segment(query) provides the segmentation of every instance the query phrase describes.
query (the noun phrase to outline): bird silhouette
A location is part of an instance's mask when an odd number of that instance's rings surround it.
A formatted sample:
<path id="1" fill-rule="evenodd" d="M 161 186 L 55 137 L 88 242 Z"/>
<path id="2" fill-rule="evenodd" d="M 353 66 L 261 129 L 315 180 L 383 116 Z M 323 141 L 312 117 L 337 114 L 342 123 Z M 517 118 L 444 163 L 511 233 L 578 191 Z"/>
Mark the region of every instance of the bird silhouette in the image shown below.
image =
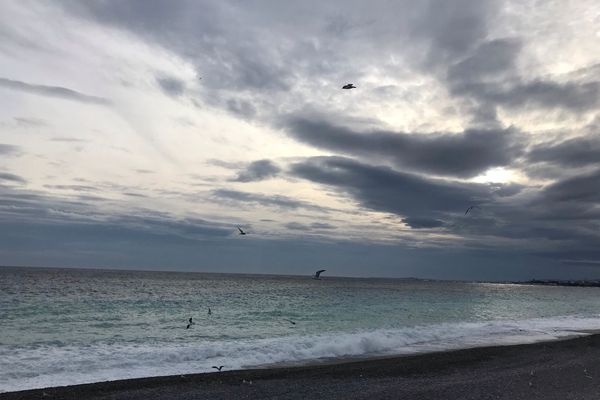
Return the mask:
<path id="1" fill-rule="evenodd" d="M 219 367 L 215 366 L 212 366 L 213 369 L 217 369 L 220 373 L 221 371 L 224 366 L 217 366 Z"/>
<path id="2" fill-rule="evenodd" d="M 246 231 L 245 233 L 238 225 L 237 229 L 239 230 L 239 234 L 242 235 L 246 235 Z"/>
<path id="3" fill-rule="evenodd" d="M 321 273 L 326 271 L 327 270 L 324 269 L 316 271 L 313 277 L 313 279 L 320 279 L 320 277 Z"/>
<path id="4" fill-rule="evenodd" d="M 464 215 L 467 215 L 469 212 L 470 211 L 474 209 L 475 208 L 479 208 L 477 209 L 481 208 L 475 205 L 471 205 L 471 206 L 466 209 L 468 210 L 466 210 Z"/>
<path id="5" fill-rule="evenodd" d="M 357 87 L 352 84 L 353 83 L 347 83 L 349 84 L 345 84 L 342 88 L 343 89 L 353 89 Z"/>

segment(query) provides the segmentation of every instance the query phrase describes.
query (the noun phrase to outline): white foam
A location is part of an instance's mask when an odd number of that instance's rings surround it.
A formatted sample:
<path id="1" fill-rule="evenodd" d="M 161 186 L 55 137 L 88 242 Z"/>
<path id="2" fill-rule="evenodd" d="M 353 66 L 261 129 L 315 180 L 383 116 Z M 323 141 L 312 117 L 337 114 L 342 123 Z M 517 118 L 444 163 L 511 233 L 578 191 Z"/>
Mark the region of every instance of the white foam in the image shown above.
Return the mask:
<path id="1" fill-rule="evenodd" d="M 212 365 L 224 365 L 226 370 L 255 367 L 278 363 L 314 361 L 318 359 L 382 355 L 405 354 L 491 345 L 525 343 L 554 339 L 576 334 L 584 335 L 582 331 L 600 329 L 600 317 L 560 317 L 517 321 L 499 321 L 464 323 L 450 323 L 394 329 L 345 333 L 341 332 L 307 336 L 290 336 L 262 339 L 251 339 L 231 341 L 207 341 L 185 344 L 152 343 L 138 344 L 101 344 L 86 346 L 39 346 L 35 348 L 12 348 L 0 345 L 0 391 L 11 391 L 131 378 L 203 372 L 213 372 Z"/>

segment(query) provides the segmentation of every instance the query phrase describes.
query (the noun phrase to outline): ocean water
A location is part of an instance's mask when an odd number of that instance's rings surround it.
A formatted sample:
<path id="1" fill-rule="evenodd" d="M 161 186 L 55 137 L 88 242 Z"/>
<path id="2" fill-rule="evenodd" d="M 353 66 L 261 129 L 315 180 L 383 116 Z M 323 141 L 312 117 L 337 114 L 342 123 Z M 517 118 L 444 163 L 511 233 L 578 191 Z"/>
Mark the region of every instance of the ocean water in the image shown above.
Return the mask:
<path id="1" fill-rule="evenodd" d="M 334 358 L 363 357 L 424 352 L 497 344 L 525 343 L 562 337 L 600 328 L 600 289 L 479 283 L 446 282 L 392 279 L 360 279 L 324 277 L 321 281 L 309 277 L 121 271 L 14 268 L 0 268 L 0 392 L 138 377 L 215 371 L 212 365 L 224 365 L 225 370 L 259 367 L 281 363 L 311 363 Z M 193 317 L 195 324 L 186 330 L 188 317 Z"/>

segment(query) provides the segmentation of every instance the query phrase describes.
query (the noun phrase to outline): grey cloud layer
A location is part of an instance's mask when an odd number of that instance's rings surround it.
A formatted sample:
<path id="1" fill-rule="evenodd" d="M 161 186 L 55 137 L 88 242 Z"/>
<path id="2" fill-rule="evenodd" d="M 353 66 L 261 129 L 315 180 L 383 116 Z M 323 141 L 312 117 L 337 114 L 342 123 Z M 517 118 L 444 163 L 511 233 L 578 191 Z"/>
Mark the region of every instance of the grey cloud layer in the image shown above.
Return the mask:
<path id="1" fill-rule="evenodd" d="M 342 157 L 314 157 L 303 162 L 297 163 L 291 167 L 291 173 L 295 176 L 319 183 L 335 187 L 349 194 L 354 198 L 364 207 L 380 211 L 395 213 L 405 216 L 421 217 L 439 214 L 460 212 L 473 203 L 480 203 L 490 200 L 493 192 L 486 185 L 451 182 L 426 178 L 393 170 L 390 168 L 373 166 Z"/>
<path id="2" fill-rule="evenodd" d="M 538 240 L 546 255 L 562 249 L 562 254 L 576 259 L 586 252 L 598 255 L 600 251 L 595 250 L 600 242 L 600 213 L 596 210 L 600 202 L 600 172 L 596 171 L 587 175 L 574 177 L 537 189 L 527 188 L 517 185 L 500 185 L 465 183 L 433 179 L 397 171 L 388 167 L 374 166 L 341 157 L 315 157 L 292 165 L 291 172 L 294 176 L 335 188 L 347 194 L 365 208 L 395 214 L 401 217 L 406 224 L 414 229 L 444 229 L 463 236 Z M 481 206 L 468 216 L 463 213 L 471 205 Z M 544 241 L 557 241 L 551 246 Z"/>
<path id="3" fill-rule="evenodd" d="M 600 137 L 584 136 L 570 139 L 557 143 L 546 143 L 535 146 L 528 154 L 528 159 L 533 162 L 544 162 L 555 163 L 567 167 L 578 167 L 595 164 L 600 165 Z"/>
<path id="4" fill-rule="evenodd" d="M 334 125 L 328 122 L 307 117 L 290 117 L 285 124 L 289 133 L 298 140 L 318 147 L 351 155 L 363 156 L 375 160 L 385 157 L 399 166 L 420 171 L 443 175 L 468 177 L 477 175 L 489 168 L 508 165 L 521 154 L 520 135 L 515 130 L 470 129 L 458 134 L 443 133 L 435 134 L 407 133 L 371 130 L 362 134 L 345 127 Z"/>

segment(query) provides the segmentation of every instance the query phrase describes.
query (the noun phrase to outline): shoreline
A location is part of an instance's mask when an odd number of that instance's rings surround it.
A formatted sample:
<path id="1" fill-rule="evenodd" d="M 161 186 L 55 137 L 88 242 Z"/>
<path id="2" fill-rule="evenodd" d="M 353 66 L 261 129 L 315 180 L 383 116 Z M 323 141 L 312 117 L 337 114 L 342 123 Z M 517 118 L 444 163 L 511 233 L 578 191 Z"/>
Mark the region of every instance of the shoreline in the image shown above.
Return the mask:
<path id="1" fill-rule="evenodd" d="M 140 378 L 0 393 L 0 398 L 9 400 L 44 399 L 187 399 L 267 398 L 290 399 L 325 398 L 339 399 L 358 398 L 372 399 L 381 398 L 512 399 L 597 399 L 600 392 L 600 333 L 590 331 L 589 335 L 563 338 L 528 344 L 489 346 L 401 356 L 385 356 L 362 359 L 348 359 L 298 366 L 273 366 L 266 368 L 227 371 L 219 373 L 204 373 Z"/>

